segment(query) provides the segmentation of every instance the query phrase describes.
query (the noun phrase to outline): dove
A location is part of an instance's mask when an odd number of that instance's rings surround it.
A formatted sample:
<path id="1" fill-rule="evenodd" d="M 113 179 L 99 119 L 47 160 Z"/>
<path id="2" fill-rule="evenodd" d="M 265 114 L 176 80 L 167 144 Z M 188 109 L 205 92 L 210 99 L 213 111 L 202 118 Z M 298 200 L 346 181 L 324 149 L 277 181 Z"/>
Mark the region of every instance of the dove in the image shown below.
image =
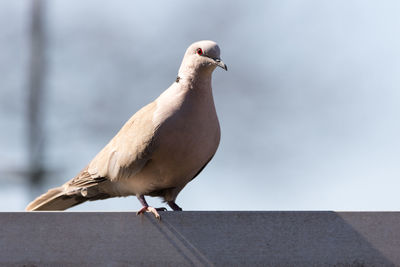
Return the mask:
<path id="1" fill-rule="evenodd" d="M 221 59 L 219 46 L 213 41 L 206 40 L 193 43 L 186 50 L 175 82 L 152 102 L 139 110 L 127 121 L 116 135 L 94 158 L 78 175 L 61 186 L 52 189 L 37 198 L 26 207 L 26 211 L 64 210 L 87 201 L 91 201 L 117 197 L 136 196 L 143 207 L 136 213 L 152 212 L 156 218 L 160 218 L 158 211 L 166 208 L 157 209 L 148 205 L 144 196 L 161 197 L 174 212 L 182 210 L 175 202 L 178 195 L 183 188 L 201 172 L 216 153 L 220 140 L 220 127 L 213 98 L 212 87 L 212 73 L 218 66 L 227 71 L 227 67 Z"/>

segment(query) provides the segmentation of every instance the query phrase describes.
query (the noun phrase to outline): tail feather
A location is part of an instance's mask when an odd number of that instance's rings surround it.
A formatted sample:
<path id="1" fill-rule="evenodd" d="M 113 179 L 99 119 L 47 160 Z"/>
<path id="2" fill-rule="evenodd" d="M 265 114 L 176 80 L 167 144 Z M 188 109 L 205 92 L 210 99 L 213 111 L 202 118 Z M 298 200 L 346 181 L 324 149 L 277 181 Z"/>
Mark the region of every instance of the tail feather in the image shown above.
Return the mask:
<path id="1" fill-rule="evenodd" d="M 63 187 L 58 187 L 49 190 L 48 192 L 40 196 L 30 203 L 26 208 L 27 211 L 43 211 L 60 210 L 64 210 L 79 204 L 89 199 L 83 197 L 79 197 L 76 195 L 66 194 L 66 193 Z"/>

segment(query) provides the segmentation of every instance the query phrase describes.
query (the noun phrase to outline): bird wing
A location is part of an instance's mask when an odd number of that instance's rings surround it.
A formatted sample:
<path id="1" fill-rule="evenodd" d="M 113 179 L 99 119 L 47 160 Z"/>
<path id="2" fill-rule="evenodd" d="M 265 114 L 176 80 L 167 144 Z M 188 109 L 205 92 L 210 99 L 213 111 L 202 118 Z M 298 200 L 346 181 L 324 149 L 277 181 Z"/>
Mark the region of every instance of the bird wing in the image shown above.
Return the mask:
<path id="1" fill-rule="evenodd" d="M 129 119 L 113 139 L 102 149 L 82 172 L 68 183 L 68 186 L 85 187 L 102 182 L 106 180 L 114 180 L 126 177 L 130 177 L 139 172 L 150 158 L 154 149 L 154 137 L 156 128 L 151 120 L 157 103 L 152 102 L 140 110 Z"/>
<path id="2" fill-rule="evenodd" d="M 62 186 L 50 190 L 33 201 L 28 205 L 27 210 L 63 210 L 89 200 L 104 199 L 113 196 L 105 189 L 110 181 L 124 177 L 128 177 L 138 173 L 150 158 L 154 148 L 154 139 L 155 129 L 152 118 L 156 105 L 154 101 L 138 111 L 121 129 L 118 133 L 77 176 Z"/>

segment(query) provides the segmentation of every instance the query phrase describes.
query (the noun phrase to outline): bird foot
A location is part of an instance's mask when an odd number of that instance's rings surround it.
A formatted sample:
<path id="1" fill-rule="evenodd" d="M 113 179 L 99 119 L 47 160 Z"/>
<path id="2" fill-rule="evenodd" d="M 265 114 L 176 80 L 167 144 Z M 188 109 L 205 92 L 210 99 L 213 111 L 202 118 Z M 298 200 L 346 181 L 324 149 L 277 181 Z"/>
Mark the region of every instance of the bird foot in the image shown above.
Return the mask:
<path id="1" fill-rule="evenodd" d="M 143 214 L 145 212 L 149 212 L 153 213 L 156 219 L 160 220 L 161 218 L 157 211 L 158 210 L 154 208 L 149 206 L 144 206 L 146 207 L 142 207 L 137 213 L 137 215 Z"/>

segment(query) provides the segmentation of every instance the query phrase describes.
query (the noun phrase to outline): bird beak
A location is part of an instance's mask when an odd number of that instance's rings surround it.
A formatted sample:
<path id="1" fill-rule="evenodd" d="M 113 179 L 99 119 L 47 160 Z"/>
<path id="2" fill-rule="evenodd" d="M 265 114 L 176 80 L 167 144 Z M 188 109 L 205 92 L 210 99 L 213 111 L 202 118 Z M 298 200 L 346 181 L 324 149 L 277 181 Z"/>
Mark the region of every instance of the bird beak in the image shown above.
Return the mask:
<path id="1" fill-rule="evenodd" d="M 226 70 L 226 71 L 228 70 L 226 64 L 219 58 L 214 58 L 214 60 L 217 66 L 218 66 Z"/>

